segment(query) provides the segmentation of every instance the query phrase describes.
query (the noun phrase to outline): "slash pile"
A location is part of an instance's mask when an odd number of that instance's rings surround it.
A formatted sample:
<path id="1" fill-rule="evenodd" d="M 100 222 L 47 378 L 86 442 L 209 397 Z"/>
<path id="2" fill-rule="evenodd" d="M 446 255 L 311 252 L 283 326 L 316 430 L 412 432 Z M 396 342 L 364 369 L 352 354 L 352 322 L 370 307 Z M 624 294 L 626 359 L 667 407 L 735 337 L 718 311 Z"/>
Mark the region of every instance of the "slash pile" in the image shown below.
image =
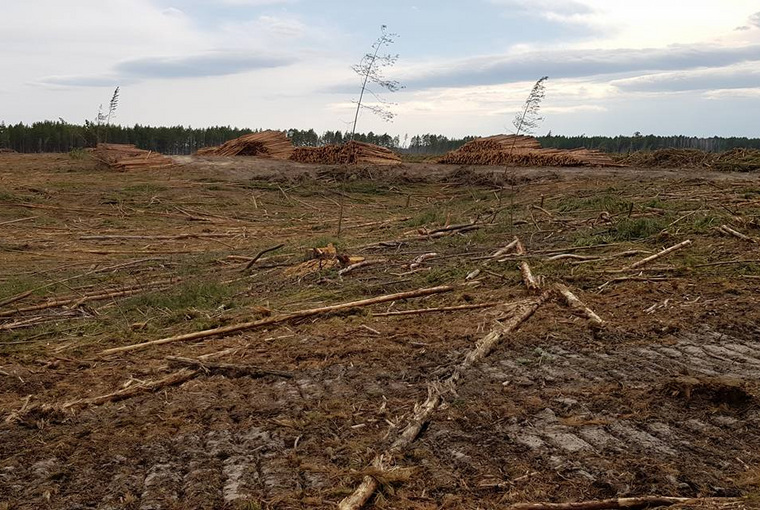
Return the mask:
<path id="1" fill-rule="evenodd" d="M 727 171 L 748 172 L 760 170 L 760 149 L 751 149 L 737 148 L 725 152 L 717 153 L 708 152 L 697 149 L 660 149 L 652 151 L 638 151 L 619 157 L 618 162 L 631 166 L 646 168 L 697 168 L 714 169 L 720 171 Z"/>
<path id="2" fill-rule="evenodd" d="M 460 148 L 444 155 L 438 162 L 444 164 L 532 166 L 620 166 L 604 153 L 594 150 L 581 149 L 567 150 L 542 148 L 538 140 L 529 136 L 503 135 L 497 135 L 490 137 L 477 139 L 469 142 Z"/>
<path id="3" fill-rule="evenodd" d="M 293 146 L 291 142 L 287 137 L 285 132 L 268 130 L 261 132 L 244 135 L 240 137 L 226 142 L 220 146 L 216 147 L 209 147 L 198 150 L 196 154 L 202 156 L 255 156 L 266 157 L 285 160 L 289 158 L 293 152 Z"/>
<path id="4" fill-rule="evenodd" d="M 352 141 L 342 145 L 330 145 L 319 147 L 300 147 L 295 149 L 290 159 L 297 162 L 304 163 L 327 164 L 352 164 L 363 163 L 379 165 L 395 165 L 401 162 L 400 157 L 388 148 L 362 142 Z"/>
<path id="5" fill-rule="evenodd" d="M 172 159 L 157 152 L 139 149 L 135 145 L 127 144 L 110 144 L 100 143 L 93 149 L 89 150 L 98 161 L 112 169 L 124 171 L 134 169 L 154 169 L 167 168 L 173 166 Z"/>

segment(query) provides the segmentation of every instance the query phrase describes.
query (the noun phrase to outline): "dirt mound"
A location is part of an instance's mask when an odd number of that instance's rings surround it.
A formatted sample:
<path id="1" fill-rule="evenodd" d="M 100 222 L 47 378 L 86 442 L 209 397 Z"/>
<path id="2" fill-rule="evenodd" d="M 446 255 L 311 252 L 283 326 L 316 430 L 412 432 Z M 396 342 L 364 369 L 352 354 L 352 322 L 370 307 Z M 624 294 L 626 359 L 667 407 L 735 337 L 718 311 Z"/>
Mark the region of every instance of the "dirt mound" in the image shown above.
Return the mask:
<path id="1" fill-rule="evenodd" d="M 217 147 L 209 147 L 198 150 L 195 155 L 204 156 L 253 156 L 266 157 L 285 160 L 289 158 L 293 152 L 293 145 L 284 132 L 267 130 L 263 132 L 248 134 L 229 141 Z"/>
<path id="2" fill-rule="evenodd" d="M 380 165 L 395 165 L 401 163 L 401 158 L 388 148 L 362 142 L 352 141 L 342 145 L 330 145 L 319 147 L 297 147 L 289 159 L 301 163 L 324 164 L 353 164 L 362 163 Z"/>
<path id="3" fill-rule="evenodd" d="M 100 163 L 112 169 L 124 171 L 134 169 L 154 169 L 167 168 L 173 166 L 173 161 L 168 157 L 153 151 L 138 149 L 135 145 L 119 144 L 107 144 L 101 143 L 95 148 L 90 150 L 96 160 Z"/>
<path id="4" fill-rule="evenodd" d="M 705 403 L 716 405 L 726 405 L 733 408 L 744 407 L 753 401 L 754 397 L 746 388 L 745 384 L 740 380 L 722 377 L 707 377 L 697 378 L 684 376 L 675 379 L 665 384 L 662 390 L 669 396 L 682 399 L 693 404 Z"/>
<path id="5" fill-rule="evenodd" d="M 509 135 L 497 135 L 490 137 L 477 139 L 469 142 L 460 148 L 446 154 L 437 161 L 442 164 L 491 165 L 524 166 L 550 166 L 554 167 L 573 166 L 619 166 L 610 157 L 599 151 L 583 149 L 566 150 L 541 148 L 540 143 L 534 137 Z"/>

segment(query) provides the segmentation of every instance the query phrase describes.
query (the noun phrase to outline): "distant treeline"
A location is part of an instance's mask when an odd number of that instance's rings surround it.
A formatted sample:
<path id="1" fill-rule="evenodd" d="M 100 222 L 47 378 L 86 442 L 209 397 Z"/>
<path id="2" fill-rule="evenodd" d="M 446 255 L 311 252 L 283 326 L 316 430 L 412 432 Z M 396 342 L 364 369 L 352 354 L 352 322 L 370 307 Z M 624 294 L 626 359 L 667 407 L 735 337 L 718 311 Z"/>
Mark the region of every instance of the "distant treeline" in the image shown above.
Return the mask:
<path id="1" fill-rule="evenodd" d="M 190 154 L 203 147 L 219 145 L 226 141 L 254 131 L 250 129 L 243 129 L 221 126 L 205 128 L 195 128 L 180 126 L 167 127 L 102 125 L 87 122 L 83 125 L 74 125 L 61 120 L 11 125 L 0 123 L 0 147 L 26 153 L 45 152 L 64 152 L 93 146 L 100 142 L 134 144 L 140 148 L 172 155 Z M 543 147 L 569 149 L 582 147 L 620 153 L 667 148 L 693 148 L 716 152 L 737 148 L 760 148 L 760 138 L 732 137 L 727 138 L 719 137 L 704 138 L 681 136 L 660 136 L 635 134 L 631 136 L 558 136 L 550 134 L 538 137 Z M 354 139 L 413 154 L 441 154 L 457 148 L 476 137 L 450 138 L 441 135 L 429 134 L 400 137 L 370 132 L 356 135 Z M 342 143 L 350 139 L 350 132 L 329 131 L 319 134 L 312 129 L 306 130 L 290 129 L 288 135 L 296 146 L 317 146 Z"/>

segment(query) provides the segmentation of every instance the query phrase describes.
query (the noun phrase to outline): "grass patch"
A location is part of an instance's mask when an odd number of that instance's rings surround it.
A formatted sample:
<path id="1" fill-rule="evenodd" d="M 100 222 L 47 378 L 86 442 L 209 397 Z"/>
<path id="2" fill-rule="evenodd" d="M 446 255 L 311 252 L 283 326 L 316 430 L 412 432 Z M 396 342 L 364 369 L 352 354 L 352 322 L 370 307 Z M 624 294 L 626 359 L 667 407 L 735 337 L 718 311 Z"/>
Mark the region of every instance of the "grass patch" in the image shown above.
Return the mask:
<path id="1" fill-rule="evenodd" d="M 231 299 L 233 291 L 229 286 L 214 282 L 188 282 L 166 291 L 160 291 L 149 293 L 131 298 L 125 302 L 124 308 L 137 308 L 158 309 L 176 311 L 185 311 L 192 308 L 207 309 L 215 309 L 221 307 L 230 308 L 234 306 Z"/>
<path id="2" fill-rule="evenodd" d="M 128 193 L 157 193 L 167 191 L 168 189 L 167 187 L 162 185 L 151 183 L 141 183 L 133 185 L 124 187 L 121 191 Z"/>

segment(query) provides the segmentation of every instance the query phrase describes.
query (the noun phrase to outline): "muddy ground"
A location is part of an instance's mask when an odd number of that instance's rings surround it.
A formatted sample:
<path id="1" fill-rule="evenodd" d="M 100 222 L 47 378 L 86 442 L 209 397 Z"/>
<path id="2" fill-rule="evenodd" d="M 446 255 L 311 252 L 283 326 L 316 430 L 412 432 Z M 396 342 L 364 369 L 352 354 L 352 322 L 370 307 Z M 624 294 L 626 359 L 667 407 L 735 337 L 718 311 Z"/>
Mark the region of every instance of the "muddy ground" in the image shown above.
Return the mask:
<path id="1" fill-rule="evenodd" d="M 408 165 L 393 168 L 308 166 L 254 159 L 178 158 L 175 169 L 117 174 L 65 155 L 0 155 L 0 442 L 0 509 L 332 508 L 369 474 L 377 474 L 382 484 L 368 508 L 502 508 L 516 502 L 581 500 L 628 496 L 741 497 L 749 507 L 760 497 L 760 252 L 760 183 L 756 175 L 631 169 L 511 169 Z M 368 468 L 427 396 L 428 383 L 443 380 L 483 336 L 510 314 L 509 304 L 531 298 L 517 267 L 526 260 L 545 288 L 563 282 L 606 322 L 599 328 L 553 298 L 483 361 L 466 372 L 412 445 L 394 459 L 396 469 L 380 474 Z M 450 292 L 287 322 L 276 326 L 104 356 L 105 349 L 274 316 L 278 314 L 440 285 L 455 286 Z M 201 371 L 184 382 L 116 401 L 86 404 L 81 400 L 145 385 L 181 371 L 167 356 L 210 360 L 288 372 L 290 378 L 275 375 L 239 376 Z M 340 254 L 385 261 L 339 276 L 340 265 L 326 264 L 311 273 L 302 269 L 308 250 L 333 243 Z M 497 302 L 497 307 L 404 316 L 376 316 L 383 312 Z M 627 269 L 632 263 L 688 239 L 694 244 L 636 270 Z M 488 258 L 516 236 L 522 240 L 528 255 Z M 282 243 L 286 246 L 263 256 L 246 272 L 244 267 L 257 252 Z M 431 234 L 439 228 L 470 223 L 479 228 Z M 749 237 L 750 241 L 717 230 L 724 224 Z M 415 258 L 436 252 L 415 268 Z"/>

